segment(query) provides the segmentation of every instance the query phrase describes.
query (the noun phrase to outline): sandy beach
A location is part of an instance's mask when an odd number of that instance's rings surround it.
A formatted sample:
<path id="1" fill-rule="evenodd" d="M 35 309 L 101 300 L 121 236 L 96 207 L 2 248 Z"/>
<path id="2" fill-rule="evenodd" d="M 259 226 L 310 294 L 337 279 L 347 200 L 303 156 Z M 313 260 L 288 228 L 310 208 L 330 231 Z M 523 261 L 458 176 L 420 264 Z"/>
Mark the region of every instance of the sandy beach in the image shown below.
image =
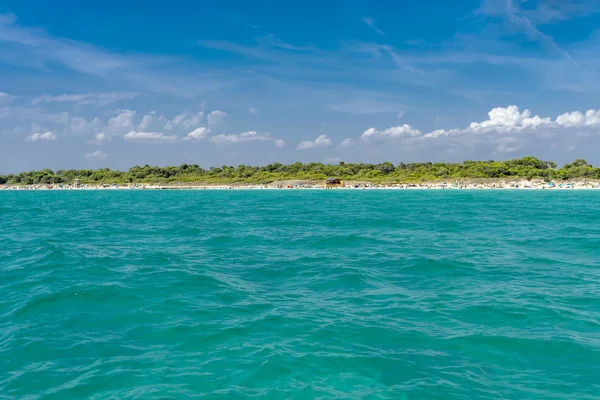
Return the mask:
<path id="1" fill-rule="evenodd" d="M 548 182 L 540 180 L 526 180 L 514 181 L 485 179 L 487 180 L 469 180 L 449 182 L 394 183 L 377 183 L 361 181 L 342 182 L 337 185 L 329 185 L 323 182 L 315 181 L 282 181 L 265 184 L 247 184 L 243 183 L 221 184 L 191 183 L 171 183 L 157 184 L 153 183 L 119 184 L 70 184 L 0 185 L 0 190 L 8 191 L 41 190 L 295 190 L 445 190 L 595 190 L 600 189 L 600 181 L 590 180 L 579 180 L 556 182 Z"/>

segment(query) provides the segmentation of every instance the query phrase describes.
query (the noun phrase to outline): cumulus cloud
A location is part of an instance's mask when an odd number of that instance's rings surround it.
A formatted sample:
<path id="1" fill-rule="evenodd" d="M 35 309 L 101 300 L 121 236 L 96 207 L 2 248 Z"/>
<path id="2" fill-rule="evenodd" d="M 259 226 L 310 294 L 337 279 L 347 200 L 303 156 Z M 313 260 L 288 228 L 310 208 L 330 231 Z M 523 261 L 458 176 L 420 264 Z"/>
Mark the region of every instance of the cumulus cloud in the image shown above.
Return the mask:
<path id="1" fill-rule="evenodd" d="M 207 117 L 208 123 L 211 124 L 215 124 L 220 122 L 228 115 L 225 111 L 216 110 L 211 112 L 210 112 Z"/>
<path id="2" fill-rule="evenodd" d="M 326 135 L 322 134 L 313 141 L 302 141 L 297 145 L 297 149 L 302 150 L 310 149 L 315 148 L 322 148 L 331 146 L 332 142 L 331 141 Z"/>
<path id="3" fill-rule="evenodd" d="M 87 160 L 101 160 L 106 159 L 108 155 L 107 154 L 102 152 L 103 151 L 95 151 L 85 155 L 84 159 Z"/>
<path id="4" fill-rule="evenodd" d="M 438 129 L 427 133 L 423 133 L 407 124 L 382 130 L 371 128 L 362 133 L 361 140 L 367 142 L 375 139 L 382 140 L 395 140 L 400 142 L 410 151 L 420 149 L 426 151 L 434 149 L 455 155 L 459 153 L 467 155 L 468 151 L 475 151 L 479 157 L 499 153 L 508 153 L 526 149 L 534 150 L 547 145 L 553 148 L 572 148 L 581 142 L 582 138 L 589 138 L 595 135 L 600 139 L 600 110 L 577 111 L 564 113 L 555 118 L 534 115 L 528 110 L 521 111 L 516 105 L 505 107 L 498 107 L 491 110 L 488 114 L 488 119 L 477 122 L 471 122 L 466 128 Z"/>
<path id="5" fill-rule="evenodd" d="M 22 130 L 23 121 L 45 127 L 44 131 L 49 130 L 65 136 L 74 135 L 92 135 L 102 132 L 109 136 L 121 136 L 130 131 L 153 132 L 163 132 L 167 130 L 172 130 L 174 135 L 184 135 L 199 127 L 204 119 L 204 112 L 190 112 L 186 111 L 177 115 L 170 120 L 164 116 L 154 111 L 141 115 L 134 110 L 126 109 L 118 110 L 107 119 L 101 116 L 88 119 L 65 112 L 49 112 L 40 108 L 6 107 L 0 107 L 0 120 L 6 120 Z"/>
<path id="6" fill-rule="evenodd" d="M 600 126 L 600 110 L 589 110 L 584 114 L 578 111 L 563 114 L 557 117 L 555 123 L 561 126 L 568 127 L 596 126 Z"/>
<path id="7" fill-rule="evenodd" d="M 476 131 L 489 129 L 504 130 L 519 130 L 531 127 L 534 128 L 543 125 L 547 125 L 551 123 L 551 118 L 542 118 L 538 116 L 531 117 L 531 112 L 527 109 L 521 113 L 517 106 L 512 105 L 506 108 L 498 107 L 493 109 L 488 113 L 489 119 L 482 122 L 472 122 L 469 127 L 471 130 Z"/>
<path id="8" fill-rule="evenodd" d="M 274 143 L 276 147 L 281 148 L 285 147 L 285 141 L 280 139 L 278 141 L 277 139 Z"/>
<path id="9" fill-rule="evenodd" d="M 354 145 L 354 139 L 350 138 L 346 138 L 341 141 L 339 146 L 344 147 L 349 147 Z"/>
<path id="10" fill-rule="evenodd" d="M 455 129 L 451 130 L 439 129 L 434 131 L 433 131 L 426 134 L 421 137 L 426 138 L 436 138 L 441 137 L 448 136 L 454 133 L 458 133 L 461 131 Z"/>
<path id="11" fill-rule="evenodd" d="M 171 142 L 177 140 L 177 137 L 174 135 L 164 135 L 163 133 L 155 132 L 130 131 L 123 136 L 124 140 L 131 141 L 141 141 L 164 142 Z"/>
<path id="12" fill-rule="evenodd" d="M 473 148 L 483 149 L 489 147 L 496 153 L 508 153 L 526 149 L 534 149 L 549 143 L 554 148 L 573 148 L 581 139 L 597 132 L 596 128 L 600 126 L 600 110 L 590 110 L 584 113 L 577 111 L 565 113 L 553 119 L 549 117 L 532 116 L 529 110 L 520 111 L 518 107 L 513 105 L 505 108 L 495 108 L 488 113 L 490 119 L 480 122 L 472 122 L 467 128 L 446 130 L 442 129 L 431 132 L 421 137 L 427 141 L 433 140 L 456 147 L 468 145 Z"/>
<path id="13" fill-rule="evenodd" d="M 165 130 L 183 132 L 189 132 L 199 127 L 202 123 L 204 119 L 204 112 L 194 112 L 186 110 L 170 119 L 153 111 L 143 116 L 136 129 L 132 127 L 135 114 L 131 115 L 131 114 L 120 116 L 126 126 L 128 123 L 128 117 L 131 117 L 132 123 L 128 125 L 128 129 L 134 129 L 145 132 L 152 131 L 160 131 Z"/>
<path id="14" fill-rule="evenodd" d="M 404 125 L 392 127 L 381 131 L 374 128 L 370 128 L 363 132 L 361 136 L 361 140 L 382 140 L 399 138 L 414 137 L 420 136 L 421 132 L 419 130 L 412 128 L 409 124 L 404 124 Z"/>
<path id="15" fill-rule="evenodd" d="M 264 141 L 273 140 L 269 134 L 259 134 L 255 131 L 248 131 L 238 134 L 232 134 L 226 135 L 222 134 L 213 136 L 210 138 L 211 142 L 218 144 L 235 143 L 247 142 L 254 141 Z"/>
<path id="16" fill-rule="evenodd" d="M 89 139 L 88 142 L 90 144 L 101 145 L 111 140 L 110 136 L 103 132 L 99 132 L 94 135 L 93 138 Z"/>
<path id="17" fill-rule="evenodd" d="M 48 131 L 42 134 L 40 133 L 35 133 L 27 137 L 26 141 L 32 142 L 41 141 L 53 141 L 57 139 L 56 135 L 52 132 Z"/>
<path id="18" fill-rule="evenodd" d="M 20 128 L 24 126 L 23 121 L 38 128 L 32 128 L 30 132 L 40 131 L 44 127 L 43 131 L 50 131 L 61 134 L 61 136 L 78 135 L 91 135 L 97 132 L 103 131 L 104 123 L 100 118 L 96 117 L 88 121 L 82 117 L 72 115 L 66 112 L 55 113 L 36 108 L 6 107 L 0 109 L 0 120 L 7 120 L 2 126 L 6 126 L 12 123 L 15 127 Z"/>
<path id="19" fill-rule="evenodd" d="M 171 130 L 171 129 L 182 128 L 187 130 L 196 128 L 202 123 L 204 116 L 204 112 L 194 112 L 184 111 L 184 112 L 176 116 L 165 125 L 165 128 Z"/>
<path id="20" fill-rule="evenodd" d="M 143 116 L 141 121 L 138 125 L 138 129 L 142 131 L 160 130 L 164 129 L 169 121 L 162 115 L 158 115 L 155 111 L 151 111 L 150 113 Z"/>
<path id="21" fill-rule="evenodd" d="M 438 129 L 424 134 L 407 124 L 390 128 L 383 130 L 379 130 L 373 127 L 368 129 L 362 133 L 361 140 L 386 139 L 423 139 L 427 140 L 436 139 L 452 136 L 469 135 L 487 135 L 502 134 L 506 135 L 515 134 L 523 134 L 538 131 L 542 128 L 546 128 L 543 132 L 558 128 L 577 128 L 596 127 L 600 126 L 600 110 L 589 110 L 584 113 L 577 111 L 562 114 L 554 120 L 549 117 L 532 116 L 531 112 L 527 109 L 521 112 L 517 106 L 511 105 L 507 107 L 498 107 L 491 110 L 488 114 L 489 119 L 478 122 L 471 122 L 468 127 L 461 129 Z M 503 150 L 514 148 L 514 146 L 505 146 L 511 140 L 506 140 Z M 339 144 L 343 145 L 351 143 L 350 141 Z"/>
<path id="22" fill-rule="evenodd" d="M 531 112 L 527 109 L 521 112 L 517 106 L 512 105 L 505 108 L 501 107 L 495 108 L 488 113 L 490 119 L 480 122 L 473 122 L 465 129 L 449 129 L 451 130 L 440 129 L 421 136 L 426 139 L 433 139 L 447 136 L 489 133 L 498 133 L 502 134 L 534 132 L 542 127 L 547 129 L 566 128 L 575 128 L 596 127 L 600 126 L 600 110 L 589 110 L 585 113 L 578 111 L 565 113 L 557 117 L 554 121 L 549 117 L 531 116 Z"/>
<path id="23" fill-rule="evenodd" d="M 85 118 L 74 116 L 70 116 L 68 121 L 65 125 L 65 133 L 69 134 L 78 135 L 84 135 L 100 131 L 102 128 L 102 121 L 97 117 L 88 122 Z"/>
<path id="24" fill-rule="evenodd" d="M 211 130 L 205 127 L 200 127 L 188 133 L 184 139 L 185 140 L 199 140 L 208 138 L 208 134 Z"/>
<path id="25" fill-rule="evenodd" d="M 30 102 L 34 105 L 37 105 L 44 102 L 55 103 L 67 103 L 69 102 L 81 105 L 98 105 L 103 106 L 117 101 L 133 99 L 137 97 L 139 93 L 129 92 L 103 92 L 101 93 L 69 94 L 64 94 L 56 96 L 44 95 L 36 97 Z"/>
<path id="26" fill-rule="evenodd" d="M 133 128 L 135 124 L 134 122 L 137 111 L 125 109 L 127 110 L 121 110 L 118 115 L 109 119 L 108 124 L 109 128 L 116 130 L 131 129 Z"/>

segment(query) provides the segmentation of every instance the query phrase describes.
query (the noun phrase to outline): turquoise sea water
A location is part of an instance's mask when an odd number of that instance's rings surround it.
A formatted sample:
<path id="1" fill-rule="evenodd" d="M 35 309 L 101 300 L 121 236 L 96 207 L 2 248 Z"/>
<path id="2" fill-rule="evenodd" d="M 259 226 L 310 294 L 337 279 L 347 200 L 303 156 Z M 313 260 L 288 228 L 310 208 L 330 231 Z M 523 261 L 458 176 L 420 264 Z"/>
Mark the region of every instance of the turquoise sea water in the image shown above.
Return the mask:
<path id="1" fill-rule="evenodd" d="M 215 398 L 474 399 L 529 398 L 600 399 L 600 192 L 482 191 L 103 191 L 99 192 L 0 192 L 0 399 L 134 399 Z"/>

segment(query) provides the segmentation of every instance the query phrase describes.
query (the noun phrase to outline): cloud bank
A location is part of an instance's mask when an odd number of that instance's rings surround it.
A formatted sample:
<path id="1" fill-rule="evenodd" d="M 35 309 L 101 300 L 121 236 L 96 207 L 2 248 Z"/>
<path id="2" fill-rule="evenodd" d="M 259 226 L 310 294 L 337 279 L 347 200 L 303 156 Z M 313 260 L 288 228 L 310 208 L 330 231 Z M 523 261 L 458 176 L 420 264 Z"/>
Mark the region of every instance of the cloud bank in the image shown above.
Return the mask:
<path id="1" fill-rule="evenodd" d="M 532 115 L 531 111 L 527 109 L 521 112 L 515 104 L 507 107 L 496 107 L 489 112 L 487 120 L 471 122 L 466 128 L 440 129 L 425 133 L 406 124 L 381 130 L 371 127 L 361 134 L 361 141 L 366 142 L 378 140 L 396 141 L 413 146 L 437 146 L 446 150 L 451 150 L 461 146 L 480 147 L 492 147 L 492 153 L 506 153 L 515 151 L 525 148 L 535 148 L 553 138 L 554 147 L 566 139 L 573 141 L 579 138 L 593 136 L 600 136 L 600 110 L 589 110 L 585 112 L 575 111 L 562 114 L 555 118 Z M 570 149 L 575 145 L 571 144 Z"/>

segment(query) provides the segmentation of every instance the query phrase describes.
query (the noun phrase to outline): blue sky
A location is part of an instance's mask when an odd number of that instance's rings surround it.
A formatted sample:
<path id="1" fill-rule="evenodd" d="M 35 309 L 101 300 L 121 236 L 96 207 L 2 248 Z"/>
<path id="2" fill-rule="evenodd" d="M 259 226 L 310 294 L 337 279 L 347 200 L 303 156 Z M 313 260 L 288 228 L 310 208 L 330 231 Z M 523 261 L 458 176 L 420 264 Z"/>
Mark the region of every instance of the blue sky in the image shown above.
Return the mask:
<path id="1" fill-rule="evenodd" d="M 563 162 L 580 157 L 599 163 L 600 114 L 598 96 L 600 89 L 600 0 L 482 0 L 454 2 L 427 0 L 421 2 L 363 1 L 244 2 L 238 1 L 106 1 L 102 2 L 7 0 L 0 5 L 0 173 L 43 168 L 127 168 L 136 164 L 176 165 L 186 162 L 204 166 L 295 162 L 459 161 L 465 159 L 504 159 L 530 155 Z"/>

